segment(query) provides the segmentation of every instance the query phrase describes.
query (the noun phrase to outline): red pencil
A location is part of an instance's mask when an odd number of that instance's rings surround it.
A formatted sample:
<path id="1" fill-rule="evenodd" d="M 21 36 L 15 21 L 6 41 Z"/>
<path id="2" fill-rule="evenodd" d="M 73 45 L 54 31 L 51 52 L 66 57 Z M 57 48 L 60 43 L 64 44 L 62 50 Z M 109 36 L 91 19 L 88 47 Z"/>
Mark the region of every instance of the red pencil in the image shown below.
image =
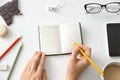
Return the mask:
<path id="1" fill-rule="evenodd" d="M 10 50 L 21 38 L 21 36 L 19 37 L 10 45 L 0 57 L 0 60 L 9 52 L 7 51 L 11 51 Z"/>

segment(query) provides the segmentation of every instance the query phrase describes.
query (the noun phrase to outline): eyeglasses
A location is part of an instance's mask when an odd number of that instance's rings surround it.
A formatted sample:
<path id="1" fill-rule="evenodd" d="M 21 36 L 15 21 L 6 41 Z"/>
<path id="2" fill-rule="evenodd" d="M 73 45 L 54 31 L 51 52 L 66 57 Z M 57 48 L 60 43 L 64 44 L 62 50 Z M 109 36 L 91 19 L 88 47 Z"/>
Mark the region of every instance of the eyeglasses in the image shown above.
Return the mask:
<path id="1" fill-rule="evenodd" d="M 110 3 L 105 4 L 107 5 L 102 5 L 98 3 L 93 3 L 85 4 L 84 7 L 87 13 L 93 14 L 98 13 L 103 9 L 101 8 L 105 8 L 107 12 L 114 13 L 116 13 L 120 11 L 120 2 L 112 2 Z"/>

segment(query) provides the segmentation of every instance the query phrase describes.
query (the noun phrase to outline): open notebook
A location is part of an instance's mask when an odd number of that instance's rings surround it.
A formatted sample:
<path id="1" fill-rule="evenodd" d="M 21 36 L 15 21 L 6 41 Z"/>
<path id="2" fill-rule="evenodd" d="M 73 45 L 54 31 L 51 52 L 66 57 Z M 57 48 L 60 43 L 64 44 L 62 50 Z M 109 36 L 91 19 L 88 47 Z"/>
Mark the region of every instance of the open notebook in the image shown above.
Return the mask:
<path id="1" fill-rule="evenodd" d="M 58 25 L 42 25 L 39 27 L 39 31 L 40 37 L 39 36 L 40 40 L 40 45 L 41 51 L 45 52 L 47 56 L 48 55 L 63 54 L 71 53 L 71 52 L 74 47 L 72 44 L 73 42 L 77 42 L 81 44 L 82 44 L 82 35 L 80 23 L 79 22 L 77 23 L 70 23 Z"/>

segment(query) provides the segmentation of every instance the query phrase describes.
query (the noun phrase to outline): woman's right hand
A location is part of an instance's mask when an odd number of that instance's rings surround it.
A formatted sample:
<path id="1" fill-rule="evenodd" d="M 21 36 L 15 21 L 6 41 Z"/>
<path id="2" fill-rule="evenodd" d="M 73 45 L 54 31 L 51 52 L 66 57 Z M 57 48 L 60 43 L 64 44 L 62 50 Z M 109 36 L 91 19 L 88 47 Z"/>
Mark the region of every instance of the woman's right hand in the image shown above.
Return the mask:
<path id="1" fill-rule="evenodd" d="M 90 64 L 86 58 L 82 55 L 80 55 L 80 50 L 79 52 L 80 48 L 90 57 L 91 53 L 91 49 L 89 47 L 82 45 L 78 45 L 80 46 L 74 49 L 73 50 L 71 56 L 71 58 L 68 65 L 66 77 L 66 80 L 78 80 L 79 77 L 83 72 Z"/>

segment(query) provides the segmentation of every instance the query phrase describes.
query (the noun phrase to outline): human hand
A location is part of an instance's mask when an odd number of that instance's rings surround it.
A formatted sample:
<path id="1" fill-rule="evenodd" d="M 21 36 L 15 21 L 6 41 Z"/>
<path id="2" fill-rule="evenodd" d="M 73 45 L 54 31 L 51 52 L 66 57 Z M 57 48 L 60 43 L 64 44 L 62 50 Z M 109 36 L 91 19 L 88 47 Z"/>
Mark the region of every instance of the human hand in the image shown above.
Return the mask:
<path id="1" fill-rule="evenodd" d="M 87 59 L 83 56 L 81 55 L 79 49 L 80 51 L 80 47 L 90 58 L 91 50 L 89 47 L 82 45 L 78 45 L 80 46 L 74 49 L 73 50 L 71 56 L 71 58 L 68 65 L 66 77 L 66 80 L 78 80 L 79 77 L 82 73 L 90 64 Z"/>
<path id="2" fill-rule="evenodd" d="M 45 67 L 44 69 L 45 58 L 45 54 L 43 52 L 39 51 L 40 52 L 36 52 L 33 56 L 28 62 L 21 76 L 20 80 L 47 80 L 47 75 Z"/>

